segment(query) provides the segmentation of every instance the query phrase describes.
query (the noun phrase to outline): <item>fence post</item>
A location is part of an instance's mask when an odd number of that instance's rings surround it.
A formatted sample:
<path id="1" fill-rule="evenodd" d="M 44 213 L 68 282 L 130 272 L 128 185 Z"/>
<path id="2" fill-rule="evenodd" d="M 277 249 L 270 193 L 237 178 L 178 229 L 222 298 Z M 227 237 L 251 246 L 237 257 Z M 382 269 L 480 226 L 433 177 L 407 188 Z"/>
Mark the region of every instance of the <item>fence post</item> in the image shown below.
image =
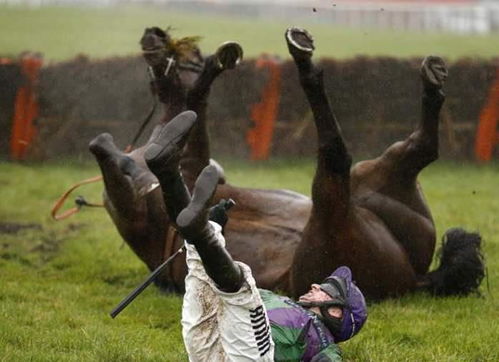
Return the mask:
<path id="1" fill-rule="evenodd" d="M 42 63 L 42 58 L 39 54 L 27 53 L 21 57 L 21 71 L 25 78 L 25 83 L 18 89 L 15 102 L 13 120 L 10 143 L 10 157 L 14 160 L 21 160 L 26 157 L 28 149 L 36 134 L 36 128 L 34 123 L 39 114 L 38 101 L 36 92 L 39 73 Z"/>
<path id="2" fill-rule="evenodd" d="M 275 58 L 264 55 L 257 60 L 256 65 L 257 68 L 266 68 L 269 72 L 269 77 L 262 92 L 261 101 L 255 104 L 251 108 L 251 118 L 255 124 L 254 128 L 250 129 L 247 134 L 247 141 L 250 147 L 250 156 L 251 160 L 263 160 L 268 159 L 270 152 L 271 145 L 275 122 L 277 116 L 280 99 L 281 71 L 280 62 Z"/>
<path id="3" fill-rule="evenodd" d="M 492 159 L 494 148 L 499 142 L 499 134 L 497 130 L 497 126 L 499 121 L 499 66 L 496 72 L 496 78 L 491 86 L 487 100 L 481 112 L 477 129 L 475 143 L 475 153 L 477 160 L 484 162 L 490 161 Z"/>

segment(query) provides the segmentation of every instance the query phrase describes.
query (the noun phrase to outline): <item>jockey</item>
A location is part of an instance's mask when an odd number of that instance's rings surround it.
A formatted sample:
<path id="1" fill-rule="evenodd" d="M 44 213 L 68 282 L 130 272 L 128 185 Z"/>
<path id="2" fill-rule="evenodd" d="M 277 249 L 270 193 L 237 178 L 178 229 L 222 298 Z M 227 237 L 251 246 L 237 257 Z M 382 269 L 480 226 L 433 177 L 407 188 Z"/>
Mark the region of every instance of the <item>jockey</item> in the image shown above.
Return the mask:
<path id="1" fill-rule="evenodd" d="M 246 264 L 233 260 L 226 248 L 221 225 L 209 220 L 209 209 L 219 178 L 217 168 L 209 165 L 202 171 L 195 184 L 192 199 L 180 175 L 178 161 L 186 138 L 196 119 L 196 113 L 187 110 L 162 127 L 144 154 L 148 167 L 159 179 L 171 219 L 176 221 L 177 229 L 185 239 L 188 273 L 186 277 L 182 313 L 182 330 L 185 346 L 191 361 L 341 361 L 341 353 L 337 343 L 349 339 L 359 332 L 367 317 L 366 304 L 361 292 L 353 282 L 350 269 L 345 266 L 338 268 L 320 284 L 312 284 L 310 291 L 295 301 L 266 290 L 258 289 L 250 269 Z"/>

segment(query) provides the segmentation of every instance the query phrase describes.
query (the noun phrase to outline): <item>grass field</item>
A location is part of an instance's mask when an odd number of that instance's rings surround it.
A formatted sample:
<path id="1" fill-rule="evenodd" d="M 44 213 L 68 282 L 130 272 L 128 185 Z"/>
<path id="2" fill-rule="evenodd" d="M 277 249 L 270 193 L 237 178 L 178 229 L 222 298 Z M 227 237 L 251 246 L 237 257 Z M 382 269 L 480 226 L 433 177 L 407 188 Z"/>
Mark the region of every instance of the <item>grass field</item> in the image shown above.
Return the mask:
<path id="1" fill-rule="evenodd" d="M 227 40 L 235 40 L 240 42 L 244 48 L 246 57 L 255 57 L 265 52 L 287 58 L 288 54 L 283 39 L 284 30 L 291 25 L 305 26 L 314 34 L 318 48 L 317 56 L 345 58 L 361 55 L 377 56 L 384 55 L 403 57 L 437 54 L 449 59 L 455 59 L 459 57 L 488 57 L 499 56 L 499 35 L 481 36 L 463 36 L 448 34 L 424 34 L 394 31 L 354 30 L 325 25 L 291 23 L 256 21 L 245 18 L 224 18 L 211 15 L 178 13 L 152 7 L 139 8 L 135 7 L 103 8 L 66 8 L 50 7 L 34 8 L 10 7 L 0 4 L 0 55 L 16 55 L 25 50 L 42 52 L 47 60 L 64 60 L 82 53 L 95 58 L 134 54 L 138 52 L 138 41 L 145 27 L 156 25 L 164 28 L 171 26 L 176 29 L 174 36 L 195 35 L 204 35 L 201 47 L 205 53 L 212 53 L 220 43 Z"/>
<path id="2" fill-rule="evenodd" d="M 153 286 L 148 289 L 114 321 L 108 315 L 112 308 L 148 274 L 146 268 L 122 241 L 105 211 L 101 209 L 86 209 L 68 221 L 55 222 L 49 218 L 49 210 L 56 198 L 72 183 L 99 173 L 96 165 L 62 161 L 46 165 L 0 162 L 0 339 L 0 361 L 187 361 L 179 328 L 181 297 L 161 295 Z M 316 36 L 317 55 L 345 58 L 357 55 L 389 55 L 403 57 L 436 53 L 452 59 L 465 56 L 491 57 L 499 55 L 499 36 L 466 36 L 373 31 L 360 31 L 315 25 L 252 21 L 247 19 L 230 19 L 168 12 L 160 9 L 126 7 L 114 9 L 43 8 L 33 9 L 0 5 L 0 56 L 17 54 L 26 50 L 42 52 L 49 61 L 65 60 L 82 53 L 97 58 L 138 53 L 138 39 L 146 26 L 174 26 L 176 36 L 200 34 L 206 36 L 200 45 L 206 53 L 212 52 L 219 43 L 229 39 L 240 41 L 248 58 L 267 52 L 287 57 L 282 34 L 288 25 L 305 25 Z M 488 277 L 481 287 L 482 297 L 436 299 L 422 293 L 370 305 L 368 322 L 359 336 L 341 345 L 347 361 L 498 361 L 499 311 L 499 171 L 497 163 L 486 166 L 438 162 L 422 172 L 421 181 L 434 216 L 439 236 L 448 228 L 457 225 L 480 232 L 484 238 L 484 251 L 487 261 Z M 255 164 L 232 160 L 223 162 L 231 183 L 242 186 L 269 188 L 286 188 L 308 194 L 314 169 L 313 160 L 279 160 Z M 80 191 L 90 201 L 99 201 L 103 185 L 94 184 Z"/>
<path id="3" fill-rule="evenodd" d="M 146 268 L 122 242 L 105 211 L 101 209 L 86 209 L 68 221 L 54 222 L 49 218 L 49 210 L 56 197 L 72 183 L 99 173 L 95 165 L 69 162 L 45 165 L 0 163 L 0 321 L 0 361 L 186 361 L 180 331 L 179 318 L 181 298 L 162 295 L 153 286 L 147 290 L 114 321 L 108 315 L 111 309 L 147 275 Z M 489 291 L 485 280 L 481 288 L 484 297 L 451 298 L 439 299 L 420 294 L 370 305 L 370 317 L 363 331 L 351 341 L 341 344 L 347 361 L 499 361 L 499 347 L 497 343 L 499 310 L 499 236 L 499 172 L 497 165 L 481 166 L 438 162 L 423 172 L 421 181 L 433 211 L 439 235 L 449 227 L 458 225 L 481 232 L 485 240 L 484 251 L 487 259 Z M 224 162 L 229 180 L 236 185 L 271 188 L 287 188 L 308 194 L 314 166 L 311 160 L 285 160 L 254 164 L 230 160 Z M 99 199 L 102 185 L 96 184 L 79 191 L 94 202 Z"/>

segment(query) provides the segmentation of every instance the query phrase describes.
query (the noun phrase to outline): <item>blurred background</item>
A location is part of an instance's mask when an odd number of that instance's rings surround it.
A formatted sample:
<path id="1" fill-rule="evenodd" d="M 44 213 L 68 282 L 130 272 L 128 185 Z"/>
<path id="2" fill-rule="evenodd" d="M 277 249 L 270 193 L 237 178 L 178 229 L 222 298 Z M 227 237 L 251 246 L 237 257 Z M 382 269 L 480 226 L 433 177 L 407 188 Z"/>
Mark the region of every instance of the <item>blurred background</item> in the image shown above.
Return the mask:
<path id="1" fill-rule="evenodd" d="M 424 31 L 429 32 L 439 31 L 466 34 L 485 34 L 499 31 L 499 2 L 495 0 L 387 0 L 383 1 L 375 0 L 334 0 L 330 1 L 316 0 L 167 0 L 2 0 L 0 3 L 15 5 L 40 6 L 54 5 L 63 6 L 85 6 L 104 7 L 130 5 L 154 5 L 160 7 L 191 12 L 233 16 L 257 19 L 290 21 L 298 19 L 302 22 L 305 14 L 311 11 L 316 13 L 306 19 L 319 23 L 341 25 L 356 28 L 371 28 Z"/>
<path id="2" fill-rule="evenodd" d="M 0 38 L 1 136 L 0 155 L 16 159 L 49 159 L 67 156 L 87 159 L 87 142 L 101 132 L 111 132 L 121 147 L 125 147 L 139 126 L 151 103 L 145 62 L 138 55 L 138 42 L 145 27 L 156 26 L 170 29 L 172 36 L 201 35 L 200 46 L 205 55 L 213 53 L 219 44 L 227 40 L 239 41 L 245 51 L 245 60 L 238 69 L 226 73 L 215 83 L 209 109 L 215 154 L 267 160 L 271 156 L 313 156 L 315 133 L 308 108 L 298 87 L 295 71 L 289 63 L 282 32 L 290 25 L 306 27 L 316 37 L 316 59 L 321 61 L 327 77 L 326 86 L 354 155 L 360 158 L 375 156 L 391 142 L 407 135 L 419 119 L 418 97 L 419 91 L 418 67 L 423 57 L 432 54 L 440 55 L 449 63 L 448 100 L 443 114 L 442 151 L 443 158 L 491 160 L 496 154 L 496 103 L 495 88 L 499 33 L 499 1 L 430 0 L 370 1 L 287 1 L 283 0 L 263 1 L 226 0 L 197 1 L 111 0 L 1 0 L 0 5 Z M 266 134 L 258 132 L 265 127 L 252 110 L 259 104 L 261 108 L 270 102 L 278 105 L 271 113 L 259 116 L 271 121 Z M 278 78 L 274 98 L 262 97 L 272 77 L 272 70 Z M 279 64 L 277 69 L 257 65 L 257 60 L 263 56 Z M 215 127 L 224 129 L 223 139 Z M 19 94 L 24 85 L 29 88 Z"/>

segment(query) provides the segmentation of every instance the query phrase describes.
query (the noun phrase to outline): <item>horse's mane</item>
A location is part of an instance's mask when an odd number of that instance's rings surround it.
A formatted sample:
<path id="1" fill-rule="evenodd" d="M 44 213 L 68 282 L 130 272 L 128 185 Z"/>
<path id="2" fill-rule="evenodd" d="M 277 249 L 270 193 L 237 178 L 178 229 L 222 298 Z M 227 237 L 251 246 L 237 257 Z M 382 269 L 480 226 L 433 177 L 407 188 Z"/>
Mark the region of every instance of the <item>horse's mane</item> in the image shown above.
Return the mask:
<path id="1" fill-rule="evenodd" d="M 166 39 L 167 39 L 165 46 L 170 53 L 173 53 L 180 62 L 191 60 L 193 56 L 200 56 L 199 41 L 203 38 L 200 36 L 190 36 L 179 38 L 174 38 L 169 35 L 173 28 L 169 27 L 164 31 L 167 35 Z"/>

